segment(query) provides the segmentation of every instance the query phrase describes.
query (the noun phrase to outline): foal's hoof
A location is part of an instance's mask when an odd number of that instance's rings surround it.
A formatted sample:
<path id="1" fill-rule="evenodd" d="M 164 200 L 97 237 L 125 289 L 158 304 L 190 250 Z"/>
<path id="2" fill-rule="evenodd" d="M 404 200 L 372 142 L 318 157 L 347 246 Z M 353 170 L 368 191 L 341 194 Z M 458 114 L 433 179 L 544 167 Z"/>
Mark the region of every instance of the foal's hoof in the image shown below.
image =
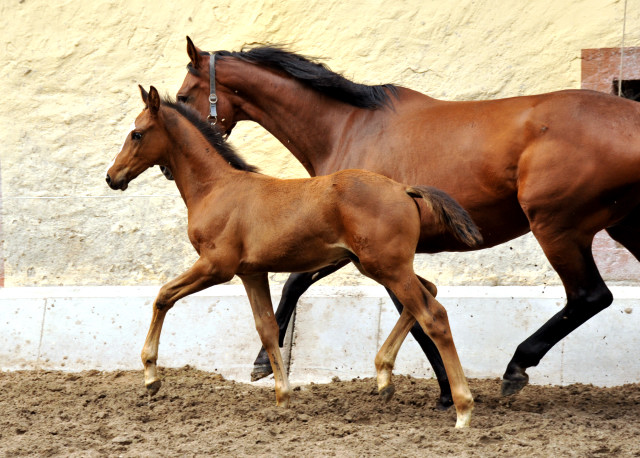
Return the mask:
<path id="1" fill-rule="evenodd" d="M 253 371 L 251 373 L 251 381 L 254 382 L 268 376 L 272 374 L 272 368 L 270 364 L 262 364 L 258 365 L 254 365 Z"/>
<path id="2" fill-rule="evenodd" d="M 162 384 L 161 380 L 157 380 L 155 381 L 150 383 L 146 385 L 146 388 L 148 393 L 150 397 L 155 395 L 159 390 Z"/>
<path id="3" fill-rule="evenodd" d="M 509 396 L 513 395 L 517 393 L 525 387 L 528 383 L 529 378 L 527 374 L 523 372 L 520 376 L 520 374 L 512 376 L 510 379 L 503 378 L 502 384 L 501 391 L 502 396 Z"/>
<path id="4" fill-rule="evenodd" d="M 446 411 L 453 405 L 453 401 L 451 396 L 450 395 L 448 396 L 440 396 L 435 405 L 436 410 L 441 411 Z"/>
<path id="5" fill-rule="evenodd" d="M 395 392 L 395 388 L 393 384 L 392 384 L 385 387 L 379 391 L 379 394 L 383 401 L 387 402 L 391 400 Z"/>

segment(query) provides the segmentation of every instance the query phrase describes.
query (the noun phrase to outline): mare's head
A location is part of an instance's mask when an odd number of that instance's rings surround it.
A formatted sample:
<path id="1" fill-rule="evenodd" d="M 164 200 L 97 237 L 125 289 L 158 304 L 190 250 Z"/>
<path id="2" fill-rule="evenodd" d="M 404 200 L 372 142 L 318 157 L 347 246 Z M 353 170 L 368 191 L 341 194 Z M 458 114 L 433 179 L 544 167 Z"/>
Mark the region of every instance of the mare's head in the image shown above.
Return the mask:
<path id="1" fill-rule="evenodd" d="M 124 191 L 128 187 L 128 183 L 147 169 L 155 165 L 168 166 L 168 160 L 171 142 L 164 127 L 160 112 L 161 100 L 157 90 L 152 85 L 148 93 L 139 85 L 145 108 L 136 118 L 133 129 L 127 136 L 121 150 L 109 166 L 106 177 L 107 184 L 114 190 L 119 189 Z"/>
<path id="2" fill-rule="evenodd" d="M 224 134 L 229 136 L 239 117 L 238 109 L 230 100 L 231 92 L 226 88 L 218 84 L 214 86 L 214 90 L 212 92 L 210 79 L 211 71 L 212 58 L 210 53 L 197 48 L 189 37 L 187 37 L 187 51 L 190 61 L 187 67 L 188 72 L 183 83 L 176 96 L 176 101 L 191 105 L 203 117 L 210 117 L 211 103 L 213 101 L 217 113 L 214 119 L 208 119 Z"/>
<path id="3" fill-rule="evenodd" d="M 258 46 L 236 52 L 224 51 L 216 51 L 213 63 L 214 86 L 212 91 L 211 79 L 212 71 L 212 54 L 197 48 L 189 37 L 187 37 L 187 51 L 190 61 L 187 67 L 188 72 L 176 97 L 178 102 L 182 102 L 191 106 L 204 118 L 210 116 L 213 101 L 217 112 L 216 120 L 212 119 L 223 134 L 229 134 L 238 121 L 252 119 L 243 109 L 243 102 L 262 99 L 261 88 L 279 85 L 270 78 L 277 74 L 281 78 L 291 78 L 322 95 L 355 107 L 373 110 L 393 105 L 392 96 L 396 94 L 396 88 L 392 85 L 380 85 L 372 86 L 356 83 L 331 70 L 325 65 L 313 59 L 274 46 Z M 251 70 L 259 67 L 270 70 L 269 74 L 263 72 L 259 86 L 254 92 L 246 94 L 232 87 L 225 86 L 225 82 L 215 76 L 223 73 L 215 71 L 228 57 L 254 66 L 237 67 L 233 76 L 235 80 L 249 80 L 257 77 L 257 72 Z M 300 97 L 296 92 L 279 93 L 279 101 L 289 97 Z M 225 74 L 233 72 L 226 67 Z"/>

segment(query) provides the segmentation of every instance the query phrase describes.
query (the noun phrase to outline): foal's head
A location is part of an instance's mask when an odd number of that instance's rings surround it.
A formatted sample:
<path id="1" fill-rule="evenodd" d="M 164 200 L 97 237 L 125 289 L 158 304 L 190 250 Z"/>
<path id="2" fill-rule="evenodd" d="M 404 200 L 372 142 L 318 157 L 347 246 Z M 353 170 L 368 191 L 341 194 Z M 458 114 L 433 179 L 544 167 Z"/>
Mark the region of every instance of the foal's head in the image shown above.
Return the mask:
<path id="1" fill-rule="evenodd" d="M 225 165 L 240 171 L 256 172 L 257 168 L 245 162 L 224 139 L 219 130 L 205 121 L 191 108 L 184 104 L 165 99 L 161 100 L 156 89 L 152 85 L 148 94 L 141 86 L 139 88 L 146 108 L 136 118 L 133 129 L 127 137 L 121 150 L 109 166 L 107 173 L 106 180 L 111 188 L 125 190 L 129 183 L 148 168 L 158 164 L 166 169 L 166 175 L 176 171 L 170 168 L 179 164 L 176 154 L 181 148 L 195 151 L 200 144 L 205 144 L 205 151 L 220 157 Z M 202 143 L 197 143 L 199 137 Z"/>
<path id="2" fill-rule="evenodd" d="M 128 187 L 128 183 L 147 169 L 155 165 L 168 166 L 168 155 L 171 142 L 165 129 L 160 114 L 161 101 L 157 90 L 152 85 L 148 93 L 139 85 L 145 108 L 138 116 L 135 121 L 134 128 L 127 137 L 121 150 L 109 166 L 106 177 L 106 181 L 111 188 L 124 190 Z"/>

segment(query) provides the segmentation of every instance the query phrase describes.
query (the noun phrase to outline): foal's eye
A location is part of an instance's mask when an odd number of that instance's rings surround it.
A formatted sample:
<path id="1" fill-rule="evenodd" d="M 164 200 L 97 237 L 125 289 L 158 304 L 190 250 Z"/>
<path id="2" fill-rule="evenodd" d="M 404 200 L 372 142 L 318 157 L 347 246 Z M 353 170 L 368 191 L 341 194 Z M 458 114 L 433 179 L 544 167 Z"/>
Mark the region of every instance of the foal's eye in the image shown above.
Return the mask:
<path id="1" fill-rule="evenodd" d="M 181 103 L 187 103 L 188 99 L 188 96 L 184 96 L 178 95 L 177 97 L 177 101 Z"/>
<path id="2" fill-rule="evenodd" d="M 140 140 L 142 137 L 142 133 L 135 131 L 133 131 L 131 135 L 132 139 L 135 140 Z"/>

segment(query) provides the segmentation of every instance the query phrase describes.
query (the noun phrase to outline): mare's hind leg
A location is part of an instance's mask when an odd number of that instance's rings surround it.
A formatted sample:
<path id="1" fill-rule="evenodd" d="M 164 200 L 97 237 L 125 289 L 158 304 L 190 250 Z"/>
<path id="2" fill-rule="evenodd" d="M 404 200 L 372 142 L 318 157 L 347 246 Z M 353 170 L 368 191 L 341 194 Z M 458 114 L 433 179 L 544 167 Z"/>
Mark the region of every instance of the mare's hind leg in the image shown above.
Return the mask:
<path id="1" fill-rule="evenodd" d="M 158 295 L 153 305 L 153 314 L 150 326 L 141 354 L 144 370 L 145 385 L 150 395 L 155 395 L 162 385 L 157 373 L 157 361 L 160 336 L 164 319 L 167 313 L 179 299 L 204 289 L 208 287 L 229 280 L 214 275 L 210 264 L 206 259 L 200 258 L 188 271 L 161 287 Z"/>
<path id="2" fill-rule="evenodd" d="M 278 345 L 278 326 L 274 317 L 269 288 L 267 273 L 248 276 L 240 276 L 247 292 L 253 313 L 256 327 L 263 345 L 267 352 L 272 368 L 275 380 L 276 402 L 277 406 L 288 407 L 290 398 L 290 388 L 282 357 Z"/>
<path id="3" fill-rule="evenodd" d="M 578 234 L 577 230 L 560 233 L 547 226 L 539 231 L 532 224 L 532 229 L 548 259 L 562 280 L 567 294 L 567 305 L 528 338 L 519 345 L 503 376 L 502 395 L 511 395 L 522 389 L 528 382 L 527 368 L 537 365 L 541 359 L 555 344 L 593 316 L 610 305 L 613 298 L 601 277 L 595 264 L 591 250 L 593 234 Z"/>
<path id="4" fill-rule="evenodd" d="M 612 238 L 624 246 L 636 259 L 640 261 L 640 209 L 636 209 L 636 210 L 615 226 L 608 228 L 607 231 Z"/>
<path id="5" fill-rule="evenodd" d="M 275 316 L 279 329 L 279 344 L 281 348 L 284 343 L 284 339 L 289 322 L 299 299 L 302 295 L 312 284 L 340 269 L 350 261 L 347 261 L 334 265 L 327 266 L 315 272 L 307 272 L 291 274 L 283 287 L 282 294 Z M 251 381 L 257 381 L 271 374 L 272 370 L 267 351 L 262 347 L 255 361 L 251 376 Z"/>
<path id="6" fill-rule="evenodd" d="M 433 369 L 440 388 L 440 395 L 436 403 L 437 410 L 447 410 L 453 403 L 450 386 L 442 359 L 434 343 L 423 331 L 419 323 L 415 322 L 411 328 L 411 333 L 427 357 Z M 434 284 L 418 276 L 421 282 L 435 298 L 437 290 Z M 403 307 L 390 289 L 386 289 L 399 313 L 402 313 Z M 386 362 L 392 361 L 389 371 L 393 368 L 393 363 L 396 357 L 390 354 L 382 357 Z"/>

